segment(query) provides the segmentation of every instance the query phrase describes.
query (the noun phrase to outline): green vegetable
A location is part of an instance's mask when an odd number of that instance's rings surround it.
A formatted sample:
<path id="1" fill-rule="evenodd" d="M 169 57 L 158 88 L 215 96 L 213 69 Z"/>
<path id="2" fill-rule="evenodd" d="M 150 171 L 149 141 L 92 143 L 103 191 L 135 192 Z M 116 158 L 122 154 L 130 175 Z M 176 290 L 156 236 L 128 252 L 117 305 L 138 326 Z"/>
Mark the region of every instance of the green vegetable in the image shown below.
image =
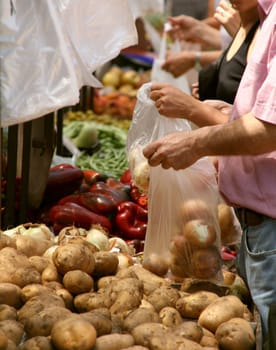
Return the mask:
<path id="1" fill-rule="evenodd" d="M 100 173 L 106 174 L 112 177 L 119 178 L 128 167 L 128 163 L 126 155 L 126 146 L 127 132 L 113 125 L 106 125 L 94 122 L 89 122 L 96 127 L 98 134 L 98 138 L 100 142 L 100 148 L 90 155 L 87 151 L 82 151 L 75 164 L 82 170 L 87 170 L 92 169 Z M 76 137 L 76 134 L 80 133 L 81 125 L 85 122 L 79 121 L 73 121 L 64 127 L 64 134 L 69 138 Z"/>
<path id="2" fill-rule="evenodd" d="M 77 137 L 73 138 L 73 143 L 79 148 L 90 148 L 97 143 L 98 139 L 98 131 L 94 124 L 95 123 L 91 123 L 87 122 L 88 123 L 84 123 Z"/>

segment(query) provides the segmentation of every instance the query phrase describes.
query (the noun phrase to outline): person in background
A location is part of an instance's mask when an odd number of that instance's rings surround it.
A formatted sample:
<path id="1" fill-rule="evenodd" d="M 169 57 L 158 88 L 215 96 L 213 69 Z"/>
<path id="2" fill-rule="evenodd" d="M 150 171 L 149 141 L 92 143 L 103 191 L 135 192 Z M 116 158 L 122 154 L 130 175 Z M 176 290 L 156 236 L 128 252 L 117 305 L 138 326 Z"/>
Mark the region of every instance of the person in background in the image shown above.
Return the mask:
<path id="1" fill-rule="evenodd" d="M 236 208 L 236 213 L 240 221 L 243 231 L 241 246 L 236 260 L 238 272 L 247 284 L 254 302 L 260 314 L 263 337 L 263 341 L 267 340 L 269 350 L 276 349 L 270 343 L 272 338 L 268 334 L 275 332 L 276 284 L 276 190 L 275 182 L 276 162 L 276 47 L 275 25 L 276 21 L 276 2 L 272 0 L 258 0 L 260 20 L 260 31 L 252 54 L 244 72 L 230 115 L 229 121 L 222 123 L 222 119 L 228 119 L 221 101 L 216 110 L 207 103 L 199 101 L 188 95 L 182 94 L 181 107 L 177 104 L 173 107 L 165 108 L 167 97 L 164 93 L 162 84 L 153 86 L 150 96 L 154 101 L 160 113 L 169 117 L 180 117 L 204 121 L 206 126 L 187 132 L 171 133 L 146 146 L 143 151 L 144 155 L 148 160 L 150 166 L 156 166 L 160 165 L 164 168 L 185 169 L 201 158 L 209 156 L 219 156 L 218 169 L 218 184 L 220 192 L 227 203 Z M 232 0 L 232 5 L 239 11 L 249 5 L 249 0 Z"/>
<path id="2" fill-rule="evenodd" d="M 230 34 L 234 36 L 240 25 L 240 20 L 238 12 L 226 1 L 222 0 L 213 16 L 209 17 L 205 20 L 200 21 L 192 17 L 184 15 L 170 18 L 169 20 L 172 26 L 171 34 L 174 39 L 178 39 L 183 42 L 197 44 L 197 49 L 185 49 L 177 54 L 169 55 L 162 68 L 177 77 L 178 77 L 194 67 L 200 69 L 215 61 L 222 54 L 222 49 L 225 44 L 222 44 L 222 35 L 219 28 L 221 25 L 226 27 Z M 218 22 L 222 19 L 223 18 L 222 22 Z"/>
<path id="3" fill-rule="evenodd" d="M 181 14 L 184 14 L 190 16 L 199 20 L 205 19 L 207 17 L 208 13 L 208 0 L 166 0 L 168 11 L 172 16 L 177 16 Z"/>
<path id="4" fill-rule="evenodd" d="M 248 7 L 242 8 L 236 12 L 239 14 L 241 25 L 229 46 L 228 49 L 224 50 L 216 62 L 199 71 L 198 79 L 198 83 L 193 86 L 192 92 L 193 96 L 202 99 L 200 100 L 211 99 L 218 99 L 233 104 L 240 81 L 251 53 L 254 46 L 259 26 L 259 17 L 257 9 L 257 0 L 248 0 L 248 4 L 254 5 L 248 9 Z M 219 16 L 225 17 L 224 13 L 227 12 L 220 6 L 216 14 Z"/>
<path id="5" fill-rule="evenodd" d="M 214 8 L 213 17 L 210 17 L 210 20 L 216 21 L 216 23 L 219 23 L 219 27 L 221 38 L 221 46 L 223 50 L 226 49 L 232 40 L 232 39 L 236 34 L 239 27 L 240 21 L 238 11 L 235 11 L 228 0 L 215 0 L 214 3 L 215 7 Z"/>

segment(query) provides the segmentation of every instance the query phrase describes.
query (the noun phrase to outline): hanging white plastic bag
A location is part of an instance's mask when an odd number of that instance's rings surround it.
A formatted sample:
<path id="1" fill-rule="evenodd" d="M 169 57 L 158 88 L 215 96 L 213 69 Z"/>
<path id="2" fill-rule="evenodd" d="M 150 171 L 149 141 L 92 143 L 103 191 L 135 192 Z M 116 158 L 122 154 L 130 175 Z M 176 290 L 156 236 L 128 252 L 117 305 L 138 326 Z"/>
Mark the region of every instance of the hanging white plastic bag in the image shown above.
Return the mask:
<path id="1" fill-rule="evenodd" d="M 187 277 L 216 281 L 221 280 L 220 230 L 218 221 L 217 210 L 220 197 L 217 185 L 214 166 L 208 158 L 203 158 L 185 170 L 164 169 L 160 166 L 154 167 L 149 167 L 148 198 L 148 222 L 144 250 L 144 262 L 149 265 L 153 256 L 158 258 L 159 262 L 167 265 L 168 275 L 177 279 Z M 144 146 L 165 135 L 172 132 L 192 130 L 189 123 L 186 119 L 168 118 L 160 115 L 149 95 L 151 83 L 143 85 L 138 92 L 138 98 L 127 140 L 127 151 L 131 173 L 134 174 L 138 162 L 133 162 L 131 157 L 136 151 L 138 160 Z"/>
<path id="2" fill-rule="evenodd" d="M 11 26 L 10 35 L 7 35 L 7 30 L 0 32 L 1 64 L 0 80 L 1 84 L 1 128 L 37 118 L 65 106 L 77 104 L 79 97 L 79 89 L 73 64 L 70 58 L 70 54 L 66 46 L 57 11 L 51 0 L 38 1 L 34 0 L 21 0 L 16 2 L 10 2 L 9 7 L 11 11 L 5 11 L 0 18 L 0 28 L 7 27 L 7 22 Z M 8 5 L 6 0 L 4 4 Z"/>
<path id="3" fill-rule="evenodd" d="M 134 45 L 138 42 L 137 32 L 134 19 L 129 5 L 128 0 L 106 0 L 102 1 L 94 0 L 84 0 L 80 1 L 70 0 L 57 0 L 57 4 L 61 15 L 62 22 L 70 40 L 70 43 L 78 54 L 85 67 L 90 73 L 95 71 L 100 67 L 118 55 L 123 48 Z"/>
<path id="4" fill-rule="evenodd" d="M 0 29 L 1 37 L 3 42 L 12 42 L 11 36 L 14 36 L 18 28 L 16 22 L 15 16 L 16 0 L 1 0 L 0 5 Z"/>
<path id="5" fill-rule="evenodd" d="M 167 51 L 167 33 L 170 29 L 169 23 L 165 23 L 163 34 L 161 39 L 159 55 L 154 61 L 151 74 L 151 81 L 155 83 L 168 83 L 176 87 L 186 93 L 190 95 L 191 92 L 188 80 L 185 73 L 177 78 L 170 73 L 162 69 L 162 66 L 166 59 Z M 181 47 L 180 43 L 177 39 L 171 46 L 170 50 L 172 54 L 176 54 L 181 51 Z"/>

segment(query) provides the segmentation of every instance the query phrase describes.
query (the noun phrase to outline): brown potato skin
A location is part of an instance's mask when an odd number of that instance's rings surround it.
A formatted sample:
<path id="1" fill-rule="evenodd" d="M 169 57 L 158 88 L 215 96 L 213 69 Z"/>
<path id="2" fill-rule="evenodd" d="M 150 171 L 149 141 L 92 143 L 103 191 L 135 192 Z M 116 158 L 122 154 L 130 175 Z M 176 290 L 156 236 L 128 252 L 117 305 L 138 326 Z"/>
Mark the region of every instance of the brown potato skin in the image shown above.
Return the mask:
<path id="1" fill-rule="evenodd" d="M 34 268 L 40 273 L 42 273 L 45 268 L 47 267 L 50 262 L 49 259 L 43 256 L 31 256 L 30 258 L 29 256 L 29 261 Z"/>
<path id="2" fill-rule="evenodd" d="M 97 337 L 93 350 L 109 350 L 124 349 L 127 347 L 134 345 L 134 339 L 132 335 L 131 334 L 111 333 L 113 334 L 102 335 L 104 336 Z"/>
<path id="3" fill-rule="evenodd" d="M 101 308 L 103 309 L 98 309 L 83 313 L 80 314 L 83 318 L 93 325 L 96 331 L 98 337 L 105 334 L 110 334 L 112 331 L 112 326 L 111 315 L 108 309 Z"/>
<path id="4" fill-rule="evenodd" d="M 95 266 L 95 260 L 94 255 L 88 247 L 82 244 L 70 243 L 59 247 L 53 252 L 53 260 L 56 267 L 59 273 L 63 275 L 68 271 L 77 270 L 79 269 L 91 275 Z"/>
<path id="5" fill-rule="evenodd" d="M 53 306 L 49 305 L 49 306 L 29 318 L 25 322 L 24 327 L 25 331 L 29 338 L 36 336 L 50 336 L 52 328 L 55 323 L 61 319 L 64 319 L 72 315 L 72 312 L 64 307 Z"/>
<path id="6" fill-rule="evenodd" d="M 183 202 L 180 209 L 183 220 L 183 222 L 186 222 L 190 220 L 201 219 L 205 220 L 207 222 L 212 222 L 213 215 L 208 205 L 204 200 L 198 198 L 196 199 L 190 199 Z"/>
<path id="7" fill-rule="evenodd" d="M 54 349 L 49 338 L 47 337 L 41 336 L 37 336 L 30 339 L 26 340 L 23 344 L 18 347 L 18 350 L 54 350 Z"/>
<path id="8" fill-rule="evenodd" d="M 197 319 L 205 308 L 214 301 L 219 298 L 218 295 L 212 292 L 206 291 L 201 291 L 190 294 L 189 294 L 178 299 L 176 303 L 176 308 L 184 318 L 186 318 Z"/>
<path id="9" fill-rule="evenodd" d="M 80 317 L 75 316 L 56 322 L 54 325 L 51 332 L 51 336 L 52 342 L 55 347 L 60 350 L 69 350 L 74 349 L 91 350 L 95 344 L 96 338 L 96 330 L 89 322 L 85 320 Z"/>
<path id="10" fill-rule="evenodd" d="M 182 317 L 178 310 L 176 308 L 167 306 L 169 307 L 165 307 L 159 311 L 159 316 L 163 325 L 170 328 L 174 327 L 182 323 L 183 321 Z"/>
<path id="11" fill-rule="evenodd" d="M 93 272 L 93 277 L 98 278 L 105 276 L 111 276 L 116 274 L 118 268 L 119 262 L 118 254 L 106 251 L 100 251 L 94 253 L 95 262 L 95 266 Z"/>
<path id="12" fill-rule="evenodd" d="M 52 289 L 48 288 L 48 287 L 41 284 L 29 284 L 22 288 L 22 300 L 25 302 L 35 296 L 39 295 L 43 293 L 48 293 L 46 294 L 54 293 Z"/>
<path id="13" fill-rule="evenodd" d="M 22 291 L 20 287 L 14 284 L 10 283 L 0 283 L 0 304 L 4 304 L 18 308 L 22 305 Z"/>
<path id="14" fill-rule="evenodd" d="M 206 223 L 204 220 L 198 219 L 194 219 L 196 220 L 191 220 L 184 224 L 183 227 L 183 234 L 189 243 L 195 246 L 202 248 L 206 248 L 216 242 L 216 231 L 214 225 Z"/>
<path id="15" fill-rule="evenodd" d="M 215 336 L 218 342 L 220 349 L 225 350 L 251 350 L 255 349 L 256 343 L 255 335 L 251 326 L 249 322 L 241 318 L 233 318 L 219 325 L 215 333 Z"/>
<path id="16" fill-rule="evenodd" d="M 19 345 L 23 337 L 24 332 L 24 328 L 22 324 L 19 322 L 15 320 L 5 320 L 0 322 L 0 330 L 4 332 L 8 339 L 9 339 L 17 345 Z"/>
<path id="17" fill-rule="evenodd" d="M 173 329 L 173 334 L 176 336 L 180 336 L 193 341 L 197 343 L 199 343 L 203 336 L 203 330 L 201 326 L 196 323 L 198 322 L 194 321 L 185 321 L 180 324 Z"/>
<path id="18" fill-rule="evenodd" d="M 1 304 L 0 307 L 0 321 L 6 320 L 10 319 L 15 320 L 17 319 L 17 310 L 12 306 L 4 304 Z"/>
<path id="19" fill-rule="evenodd" d="M 42 284 L 46 284 L 49 282 L 54 282 L 52 281 L 59 282 L 61 281 L 61 277 L 56 267 L 53 263 L 51 263 L 42 271 L 41 276 L 41 280 Z"/>
<path id="20" fill-rule="evenodd" d="M 134 310 L 127 315 L 123 322 L 123 327 L 126 331 L 130 333 L 134 328 L 140 324 L 147 322 L 159 322 L 161 321 L 159 316 L 157 312 L 153 309 L 141 307 L 140 307 L 135 310 Z"/>
<path id="21" fill-rule="evenodd" d="M 135 344 L 140 345 L 147 347 L 149 347 L 150 346 L 150 342 L 153 336 L 156 336 L 161 338 L 165 338 L 167 334 L 167 327 L 160 323 L 145 322 L 145 323 L 139 325 L 134 328 L 131 333 L 133 335 L 135 342 Z"/>
<path id="22" fill-rule="evenodd" d="M 244 311 L 244 305 L 239 298 L 233 295 L 228 295 L 219 298 L 213 302 L 203 310 L 198 319 L 198 323 L 203 327 L 209 330 L 214 333 L 220 324 L 229 320 L 235 317 L 243 317 Z"/>
<path id="23" fill-rule="evenodd" d="M 72 270 L 64 274 L 63 279 L 62 281 L 64 286 L 71 294 L 75 295 L 88 292 L 93 291 L 94 283 L 93 278 L 87 273 L 81 270 Z"/>
<path id="24" fill-rule="evenodd" d="M 4 349 L 5 350 L 8 344 L 8 338 L 6 334 L 5 334 L 3 330 L 0 329 L 0 349 Z"/>
<path id="25" fill-rule="evenodd" d="M 146 269 L 155 274 L 159 276 L 164 276 L 167 274 L 169 267 L 168 262 L 162 257 L 157 254 L 151 253 L 153 254 L 151 254 L 143 260 L 143 262 L 142 266 Z"/>
<path id="26" fill-rule="evenodd" d="M 210 279 L 215 279 L 221 269 L 222 263 L 220 253 L 217 247 L 211 246 L 207 248 L 201 248 L 194 251 L 191 258 L 191 272 L 192 276 L 196 278 L 209 280 Z"/>

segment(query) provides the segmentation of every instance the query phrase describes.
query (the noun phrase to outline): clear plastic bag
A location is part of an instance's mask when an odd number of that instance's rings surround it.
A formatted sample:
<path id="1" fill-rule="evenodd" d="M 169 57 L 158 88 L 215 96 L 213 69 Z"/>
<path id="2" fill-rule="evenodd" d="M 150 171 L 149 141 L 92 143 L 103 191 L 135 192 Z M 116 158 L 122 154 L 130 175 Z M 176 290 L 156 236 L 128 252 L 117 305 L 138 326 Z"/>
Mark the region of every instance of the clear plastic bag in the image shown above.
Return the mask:
<path id="1" fill-rule="evenodd" d="M 220 241 L 220 231 L 217 212 L 218 205 L 220 198 L 216 180 L 216 174 L 214 166 L 208 158 L 203 158 L 185 170 L 164 169 L 160 166 L 154 167 L 149 167 L 148 201 L 148 222 L 144 250 L 144 261 L 150 260 L 152 255 L 161 257 L 167 264 L 169 276 L 177 279 L 187 277 L 216 281 L 222 278 L 221 268 Z M 190 124 L 184 119 L 172 119 L 160 115 L 153 102 L 148 98 L 151 83 L 143 85 L 138 92 L 138 99 L 128 136 L 127 145 L 128 158 L 136 149 L 140 153 L 145 145 L 171 132 L 191 130 Z M 130 168 L 133 175 L 133 163 L 129 162 Z"/>
<path id="2" fill-rule="evenodd" d="M 165 25 L 165 29 L 163 33 L 160 45 L 160 49 L 158 57 L 154 61 L 151 74 L 151 81 L 157 83 L 167 83 L 172 85 L 178 88 L 184 92 L 190 95 L 191 92 L 188 80 L 186 74 L 184 74 L 176 78 L 170 73 L 162 69 L 162 65 L 165 61 L 168 47 L 167 42 L 167 34 L 166 23 Z M 180 43 L 177 39 L 171 46 L 170 51 L 172 54 L 176 54 L 181 51 L 181 47 Z"/>

